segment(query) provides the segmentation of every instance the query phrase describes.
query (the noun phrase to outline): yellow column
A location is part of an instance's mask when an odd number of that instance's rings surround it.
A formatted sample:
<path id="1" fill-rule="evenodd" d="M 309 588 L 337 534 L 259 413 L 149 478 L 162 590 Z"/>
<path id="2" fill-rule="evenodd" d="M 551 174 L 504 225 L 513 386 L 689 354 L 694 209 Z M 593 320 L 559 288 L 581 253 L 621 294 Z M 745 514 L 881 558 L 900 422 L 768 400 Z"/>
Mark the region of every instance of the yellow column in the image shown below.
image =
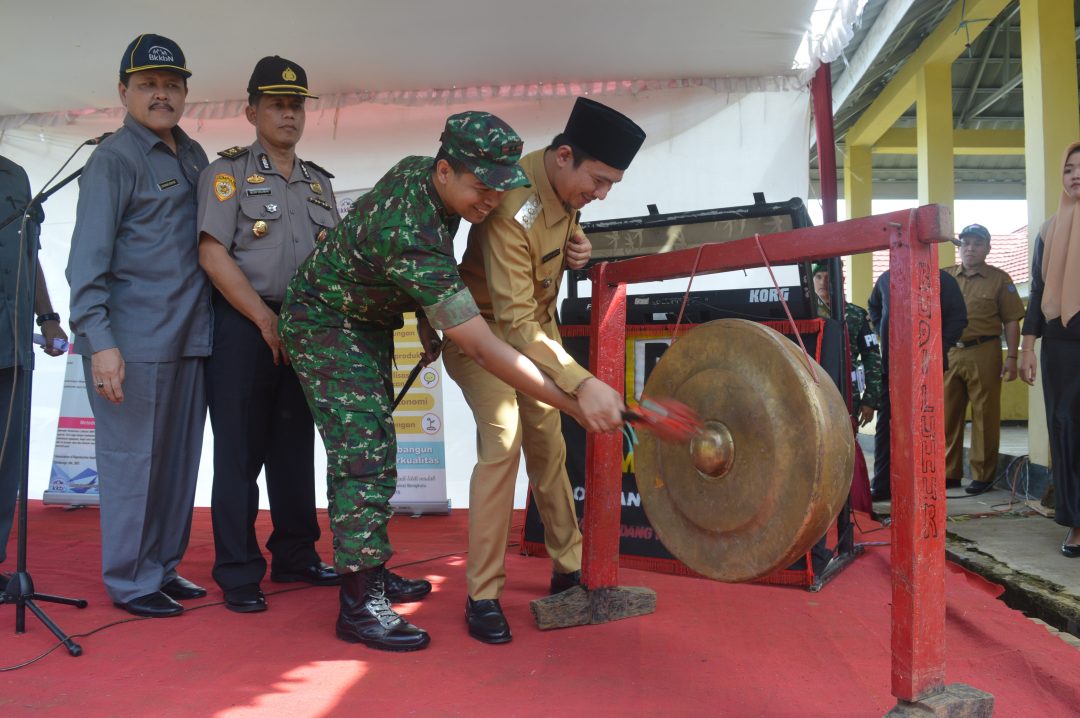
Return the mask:
<path id="1" fill-rule="evenodd" d="M 1028 216 L 1029 249 L 1033 248 L 1036 235 L 1042 223 L 1057 210 L 1061 189 L 1061 155 L 1067 145 L 1080 137 L 1080 113 L 1078 105 L 1074 8 L 1072 0 L 1020 0 L 1024 107 L 1025 157 Z M 1048 437 L 1040 382 L 1029 393 L 1029 455 L 1033 464 L 1049 465 Z"/>
<path id="2" fill-rule="evenodd" d="M 930 63 L 921 68 L 916 75 L 916 100 L 918 160 L 918 205 L 940 204 L 952 211 L 954 199 L 953 115 L 951 65 L 944 63 Z M 955 259 L 954 247 L 950 244 L 941 244 L 938 249 L 940 267 L 952 266 Z"/>
<path id="3" fill-rule="evenodd" d="M 846 149 L 844 164 L 844 192 L 847 219 L 869 216 L 872 212 L 872 164 L 871 147 L 864 145 L 849 145 Z M 854 304 L 865 307 L 873 286 L 872 267 L 872 253 L 865 253 L 851 256 L 851 266 L 848 284 L 851 294 L 850 299 Z"/>

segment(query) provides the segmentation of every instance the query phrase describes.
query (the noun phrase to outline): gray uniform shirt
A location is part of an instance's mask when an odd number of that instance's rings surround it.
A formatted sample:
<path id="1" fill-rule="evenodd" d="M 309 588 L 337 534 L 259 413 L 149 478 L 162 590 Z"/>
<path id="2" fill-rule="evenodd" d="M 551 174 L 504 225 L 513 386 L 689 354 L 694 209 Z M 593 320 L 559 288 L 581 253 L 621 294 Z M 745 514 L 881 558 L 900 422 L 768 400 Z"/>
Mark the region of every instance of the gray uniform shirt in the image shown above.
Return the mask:
<path id="1" fill-rule="evenodd" d="M 211 342 L 209 282 L 198 262 L 195 189 L 199 172 L 208 165 L 204 150 L 177 127 L 173 130 L 178 150 L 176 155 L 152 132 L 127 115 L 122 128 L 99 146 L 89 159 L 81 176 L 75 226 L 66 274 L 71 288 L 70 325 L 76 337 L 75 350 L 84 356 L 117 346 L 126 361 L 154 362 L 209 355 Z"/>
<path id="2" fill-rule="evenodd" d="M 298 267 L 312 251 L 320 233 L 334 227 L 340 220 L 335 204 L 329 177 L 317 168 L 296 158 L 288 181 L 275 170 L 260 143 L 256 142 L 244 150 L 227 150 L 200 174 L 198 193 L 199 202 L 198 231 L 212 236 L 224 246 L 260 296 L 265 300 L 281 303 L 286 287 Z"/>

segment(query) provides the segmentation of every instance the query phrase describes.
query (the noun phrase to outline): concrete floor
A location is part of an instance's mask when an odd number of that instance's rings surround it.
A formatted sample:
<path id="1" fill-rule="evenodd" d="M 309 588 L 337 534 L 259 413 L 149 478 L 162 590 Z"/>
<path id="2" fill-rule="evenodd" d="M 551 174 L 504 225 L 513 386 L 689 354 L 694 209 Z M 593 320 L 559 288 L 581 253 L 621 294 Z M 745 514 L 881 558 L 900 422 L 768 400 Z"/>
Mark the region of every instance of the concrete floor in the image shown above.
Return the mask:
<path id="1" fill-rule="evenodd" d="M 1029 477 L 1026 470 L 1027 426 L 1003 426 L 998 478 L 993 489 L 976 496 L 967 495 L 963 489 L 949 489 L 946 494 L 948 521 L 947 553 L 950 559 L 1006 587 L 1004 599 L 1007 603 L 1060 629 L 1080 636 L 1080 559 L 1065 558 L 1059 550 L 1068 529 L 1056 524 L 1039 502 L 1046 484 Z M 873 434 L 859 434 L 859 444 L 867 458 L 868 466 L 873 467 Z M 880 514 L 889 514 L 890 502 L 877 502 L 874 509 Z M 1062 639 L 1080 647 L 1080 641 L 1064 633 Z"/>

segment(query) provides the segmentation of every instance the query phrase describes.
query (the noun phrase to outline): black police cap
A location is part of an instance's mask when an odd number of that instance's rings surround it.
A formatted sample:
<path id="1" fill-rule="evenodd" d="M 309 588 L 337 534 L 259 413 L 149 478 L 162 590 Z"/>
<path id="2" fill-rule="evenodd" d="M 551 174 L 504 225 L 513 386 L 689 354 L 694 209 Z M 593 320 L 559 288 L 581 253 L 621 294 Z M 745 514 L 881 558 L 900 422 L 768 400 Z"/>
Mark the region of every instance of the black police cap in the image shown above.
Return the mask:
<path id="1" fill-rule="evenodd" d="M 308 89 L 306 72 L 299 64 L 277 56 L 269 56 L 263 58 L 257 63 L 249 81 L 247 90 L 249 94 L 287 95 L 307 97 L 318 99 Z"/>

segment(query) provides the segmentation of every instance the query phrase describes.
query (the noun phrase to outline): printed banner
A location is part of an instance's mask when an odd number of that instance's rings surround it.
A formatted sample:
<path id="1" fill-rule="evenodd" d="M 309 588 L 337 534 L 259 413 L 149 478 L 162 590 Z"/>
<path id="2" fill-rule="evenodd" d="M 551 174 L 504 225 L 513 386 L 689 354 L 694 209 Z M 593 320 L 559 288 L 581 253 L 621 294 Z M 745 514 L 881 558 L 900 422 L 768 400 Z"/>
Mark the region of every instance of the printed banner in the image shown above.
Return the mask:
<path id="1" fill-rule="evenodd" d="M 95 505 L 99 504 L 98 478 L 95 456 L 95 422 L 86 389 L 81 355 L 73 354 L 73 344 L 69 349 L 51 472 L 49 485 L 43 496 L 44 504 Z"/>
<path id="2" fill-rule="evenodd" d="M 397 458 L 398 480 L 397 491 L 390 501 L 396 511 L 416 514 L 425 513 L 448 513 L 449 505 L 446 490 L 446 473 L 443 422 L 442 382 L 444 375 L 441 357 L 433 363 L 420 369 L 413 383 L 394 412 L 394 420 L 397 436 Z M 395 332 L 395 367 L 393 373 L 395 396 L 399 393 L 418 363 L 422 350 L 416 331 L 416 319 L 406 314 L 405 326 Z"/>

